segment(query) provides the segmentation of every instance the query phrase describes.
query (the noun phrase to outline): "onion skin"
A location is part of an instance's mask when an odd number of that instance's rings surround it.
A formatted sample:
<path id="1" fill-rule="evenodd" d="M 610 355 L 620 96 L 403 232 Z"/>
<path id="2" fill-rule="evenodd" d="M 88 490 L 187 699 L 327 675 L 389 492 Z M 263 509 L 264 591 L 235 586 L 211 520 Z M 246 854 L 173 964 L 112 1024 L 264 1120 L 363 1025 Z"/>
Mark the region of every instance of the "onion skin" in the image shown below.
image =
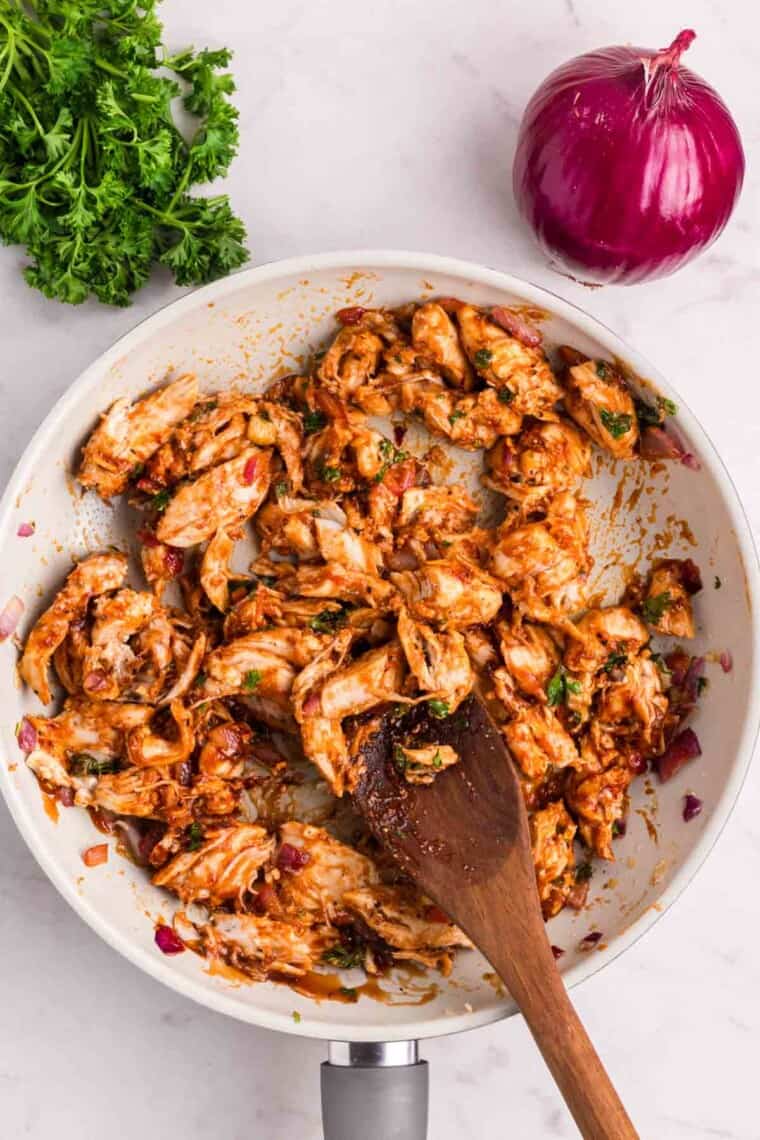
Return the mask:
<path id="1" fill-rule="evenodd" d="M 679 64 L 680 54 L 691 44 L 695 33 L 684 30 L 669 48 L 659 52 L 631 47 L 608 47 L 576 57 L 553 72 L 533 95 L 521 122 L 513 169 L 513 188 L 518 207 L 554 266 L 583 282 L 630 284 L 670 275 L 709 246 L 725 227 L 740 192 L 744 174 L 744 155 L 737 127 L 723 101 L 704 80 Z"/>

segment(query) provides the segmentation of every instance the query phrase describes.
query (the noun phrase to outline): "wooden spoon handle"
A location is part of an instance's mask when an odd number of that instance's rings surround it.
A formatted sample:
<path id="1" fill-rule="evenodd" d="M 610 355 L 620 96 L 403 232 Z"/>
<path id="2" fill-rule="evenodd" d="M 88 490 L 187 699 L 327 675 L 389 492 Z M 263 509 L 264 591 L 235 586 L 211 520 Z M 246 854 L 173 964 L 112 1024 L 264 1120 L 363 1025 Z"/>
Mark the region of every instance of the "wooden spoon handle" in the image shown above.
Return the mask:
<path id="1" fill-rule="evenodd" d="M 518 1005 L 549 1068 L 585 1140 L 638 1140 L 638 1135 L 570 1000 L 554 962 L 548 942 L 544 938 L 544 946 L 538 943 L 537 953 L 528 960 L 516 960 L 504 948 L 487 956 L 504 980 Z"/>

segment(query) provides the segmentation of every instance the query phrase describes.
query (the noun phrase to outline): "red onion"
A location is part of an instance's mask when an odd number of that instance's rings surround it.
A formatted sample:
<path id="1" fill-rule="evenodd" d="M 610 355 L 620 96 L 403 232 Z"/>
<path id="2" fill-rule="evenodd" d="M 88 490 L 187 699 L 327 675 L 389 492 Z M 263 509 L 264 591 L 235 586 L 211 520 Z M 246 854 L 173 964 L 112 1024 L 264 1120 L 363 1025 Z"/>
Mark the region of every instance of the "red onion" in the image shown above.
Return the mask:
<path id="1" fill-rule="evenodd" d="M 363 307 L 357 306 L 340 309 L 336 314 L 336 319 L 344 326 L 356 325 L 360 322 L 366 311 Z"/>
<path id="2" fill-rule="evenodd" d="M 557 946 L 551 944 L 551 950 L 554 958 L 557 960 L 563 956 L 565 952 L 565 950 Z"/>
<path id="3" fill-rule="evenodd" d="M 703 805 L 702 800 L 692 794 L 687 794 L 684 798 L 684 803 L 682 815 L 685 822 L 689 822 L 694 818 L 701 813 Z"/>
<path id="4" fill-rule="evenodd" d="M 174 547 L 167 547 L 164 556 L 164 563 L 167 573 L 172 577 L 177 577 L 182 571 L 184 567 L 184 555 L 183 551 Z"/>
<path id="5" fill-rule="evenodd" d="M 671 741 L 666 750 L 657 762 L 657 769 L 660 781 L 665 782 L 669 780 L 689 761 L 701 755 L 701 748 L 698 738 L 692 729 L 686 728 Z"/>
<path id="6" fill-rule="evenodd" d="M 33 751 L 37 745 L 37 732 L 33 725 L 27 720 L 23 718 L 17 733 L 17 741 L 20 749 L 27 754 Z"/>
<path id="7" fill-rule="evenodd" d="M 73 788 L 67 787 L 58 787 L 56 790 L 56 798 L 61 805 L 68 808 L 74 806 L 75 800 L 75 794 Z"/>
<path id="8" fill-rule="evenodd" d="M 5 606 L 0 614 L 0 642 L 6 640 L 15 630 L 19 620 L 24 611 L 24 604 L 21 599 L 14 595 Z"/>
<path id="9" fill-rule="evenodd" d="M 729 651 L 725 651 L 720 654 L 719 662 L 722 670 L 726 674 L 732 671 L 733 665 L 733 661 L 731 653 Z"/>
<path id="10" fill-rule="evenodd" d="M 538 347 L 542 341 L 541 333 L 530 323 L 511 309 L 501 306 L 497 306 L 492 309 L 491 315 L 494 321 L 503 328 L 513 337 L 528 347 Z"/>
<path id="11" fill-rule="evenodd" d="M 604 937 L 600 931 L 592 931 L 583 938 L 580 943 L 580 949 L 587 950 L 585 949 L 590 949 L 594 946 Z"/>
<path id="12" fill-rule="evenodd" d="M 35 534 L 35 523 L 22 522 L 17 529 L 17 536 L 22 537 L 29 537 Z"/>
<path id="13" fill-rule="evenodd" d="M 155 943 L 162 952 L 167 955 L 172 955 L 180 953 L 185 950 L 185 946 L 182 940 L 177 934 L 172 927 L 162 924 L 156 926 L 155 937 Z"/>
<path id="14" fill-rule="evenodd" d="M 608 47 L 576 57 L 553 72 L 533 95 L 521 123 L 513 169 L 513 188 L 519 209 L 557 268 L 588 282 L 630 284 L 670 274 L 712 243 L 727 223 L 743 184 L 744 157 L 737 127 L 721 98 L 703 79 L 680 65 L 680 57 L 696 37 L 694 31 L 681 31 L 669 48 L 655 51 L 627 46 Z"/>
<path id="15" fill-rule="evenodd" d="M 243 471 L 243 483 L 247 485 L 253 484 L 258 466 L 258 456 L 252 456 L 245 463 Z"/>
<path id="16" fill-rule="evenodd" d="M 295 872 L 302 870 L 305 865 L 309 862 L 310 856 L 309 852 L 288 843 L 283 843 L 279 850 L 276 862 L 279 869 L 284 871 Z"/>

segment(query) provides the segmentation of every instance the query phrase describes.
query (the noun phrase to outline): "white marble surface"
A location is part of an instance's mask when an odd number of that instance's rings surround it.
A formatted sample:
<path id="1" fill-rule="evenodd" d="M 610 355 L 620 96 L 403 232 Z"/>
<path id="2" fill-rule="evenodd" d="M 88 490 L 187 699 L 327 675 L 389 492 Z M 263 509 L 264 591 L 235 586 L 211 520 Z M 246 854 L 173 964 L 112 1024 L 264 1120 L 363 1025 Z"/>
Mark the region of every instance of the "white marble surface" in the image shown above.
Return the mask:
<path id="1" fill-rule="evenodd" d="M 229 43 L 235 47 L 244 143 L 229 186 L 249 228 L 255 262 L 338 247 L 398 247 L 448 253 L 510 270 L 580 303 L 635 344 L 667 373 L 701 419 L 729 466 L 756 530 L 760 530 L 760 401 L 755 374 L 760 207 L 757 167 L 760 137 L 756 74 L 760 63 L 760 9 L 750 0 L 721 5 L 711 0 L 538 0 L 522 5 L 484 0 L 359 4 L 354 0 L 311 1 L 169 0 L 162 7 L 171 45 Z M 259 1031 L 206 1011 L 142 976 L 85 927 L 41 874 L 0 805 L 0 1116 L 2 1137 L 71 1140 L 102 1136 L 315 1140 L 319 1136 L 318 1073 L 322 1045 Z M 626 40 L 659 47 L 686 25 L 699 32 L 688 61 L 719 88 L 740 124 L 749 155 L 749 179 L 731 227 L 712 251 L 674 278 L 645 287 L 588 291 L 550 273 L 517 222 L 507 186 L 518 117 L 535 84 L 554 66 L 579 51 Z M 686 895 L 641 943 L 574 993 L 579 1009 L 646 1140 L 758 1140 L 756 1063 L 760 1022 L 760 894 L 758 890 L 760 768 L 755 766 L 724 836 Z M 29 290 L 18 275 L 19 251 L 3 249 L 0 253 L 0 381 L 4 442 L 0 470 L 3 482 L 54 398 L 118 335 L 178 294 L 164 279 L 145 289 L 131 311 L 59 307 Z M 431 1140 L 568 1137 L 576 1134 L 522 1024 L 516 1019 L 468 1035 L 429 1043 L 422 1050 L 432 1064 Z"/>

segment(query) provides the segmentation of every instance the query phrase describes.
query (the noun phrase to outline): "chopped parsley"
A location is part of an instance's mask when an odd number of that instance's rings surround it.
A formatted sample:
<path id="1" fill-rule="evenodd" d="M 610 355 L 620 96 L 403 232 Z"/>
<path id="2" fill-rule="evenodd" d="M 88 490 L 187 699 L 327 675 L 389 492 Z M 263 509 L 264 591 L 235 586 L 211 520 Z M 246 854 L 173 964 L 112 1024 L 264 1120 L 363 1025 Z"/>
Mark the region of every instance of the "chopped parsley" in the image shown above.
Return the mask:
<path id="1" fill-rule="evenodd" d="M 195 678 L 194 683 L 194 687 L 204 687 L 207 677 L 206 673 L 202 671 L 199 671 Z"/>
<path id="2" fill-rule="evenodd" d="M 641 612 L 644 620 L 651 624 L 657 624 L 661 619 L 668 608 L 673 604 L 673 600 L 669 591 L 665 591 L 661 593 L 645 599 L 641 607 Z"/>
<path id="3" fill-rule="evenodd" d="M 408 762 L 403 748 L 399 745 L 394 745 L 393 758 L 395 767 L 401 772 L 405 772 Z"/>
<path id="4" fill-rule="evenodd" d="M 98 776 L 115 773 L 119 770 L 119 762 L 112 758 L 97 758 L 85 753 L 78 753 L 69 760 L 69 771 L 78 777 L 91 775 Z"/>
<path id="5" fill-rule="evenodd" d="M 409 458 L 408 452 L 398 449 L 389 439 L 383 439 L 379 446 L 379 452 L 384 461 L 382 466 L 374 477 L 374 483 L 381 483 L 390 467 Z"/>
<path id="6" fill-rule="evenodd" d="M 493 352 L 485 347 L 475 352 L 473 359 L 476 368 L 480 370 L 486 369 L 490 364 L 493 358 Z"/>
<path id="7" fill-rule="evenodd" d="M 252 691 L 256 689 L 262 678 L 262 673 L 256 669 L 251 669 L 246 672 L 244 676 L 243 683 L 245 690 Z"/>
<path id="8" fill-rule="evenodd" d="M 576 882 L 585 882 L 590 880 L 593 874 L 593 869 L 591 863 L 585 862 L 578 865 L 575 870 L 575 876 Z"/>
<path id="9" fill-rule="evenodd" d="M 203 840 L 203 830 L 199 822 L 195 821 L 190 825 L 188 832 L 188 839 L 187 850 L 192 851 L 198 850 L 202 844 Z"/>
<path id="10" fill-rule="evenodd" d="M 327 421 L 325 416 L 321 411 L 315 410 L 304 413 L 303 420 L 304 431 L 308 434 L 312 434 L 317 432 L 326 426 Z"/>
<path id="11" fill-rule="evenodd" d="M 302 1019 L 300 1012 L 294 1010 L 292 1013 L 292 1018 L 295 1024 L 300 1024 Z"/>
<path id="12" fill-rule="evenodd" d="M 273 588 L 277 583 L 277 578 L 272 575 L 257 575 L 258 579 L 260 583 L 269 588 Z M 254 584 L 249 593 L 255 593 L 256 589 L 256 585 Z"/>
<path id="13" fill-rule="evenodd" d="M 289 483 L 285 480 L 280 480 L 275 485 L 275 493 L 278 498 L 283 496 L 287 494 L 289 490 Z"/>
<path id="14" fill-rule="evenodd" d="M 341 472 L 339 468 L 328 465 L 322 465 L 319 470 L 319 476 L 321 480 L 327 483 L 334 483 L 340 480 L 341 476 Z"/>
<path id="15" fill-rule="evenodd" d="M 465 416 L 464 412 L 460 410 L 456 410 L 448 416 L 449 423 L 453 426 L 457 421 Z"/>
<path id="16" fill-rule="evenodd" d="M 612 413 L 605 409 L 600 408 L 599 413 L 601 421 L 605 429 L 613 439 L 619 439 L 631 430 L 633 418 L 629 413 Z"/>
<path id="17" fill-rule="evenodd" d="M 434 769 L 440 769 L 442 766 L 442 758 L 439 751 L 437 751 L 432 760 L 432 765 Z"/>
<path id="18" fill-rule="evenodd" d="M 595 361 L 595 370 L 598 377 L 602 379 L 606 379 L 608 375 L 609 369 L 608 363 L 602 360 Z"/>
<path id="19" fill-rule="evenodd" d="M 704 691 L 708 685 L 708 678 L 702 676 L 697 679 L 697 696 L 699 697 Z"/>
<path id="20" fill-rule="evenodd" d="M 611 652 L 608 657 L 602 668 L 605 673 L 610 674 L 616 669 L 627 664 L 627 654 Z"/>
<path id="21" fill-rule="evenodd" d="M 546 686 L 547 701 L 550 707 L 554 707 L 568 703 L 569 695 L 581 693 L 581 682 L 569 678 L 563 665 L 560 665 Z"/>
<path id="22" fill-rule="evenodd" d="M 196 422 L 206 414 L 216 409 L 218 405 L 217 400 L 212 400 L 196 406 L 189 417 L 190 422 Z"/>
<path id="23" fill-rule="evenodd" d="M 309 628 L 316 633 L 333 633 L 344 627 L 346 623 L 347 607 L 343 606 L 335 610 L 327 609 L 323 610 L 309 621 Z"/>
<path id="24" fill-rule="evenodd" d="M 450 712 L 450 708 L 448 702 L 440 699 L 431 699 L 427 701 L 428 709 L 433 716 L 438 719 L 443 719 L 449 716 Z"/>
<path id="25" fill-rule="evenodd" d="M 170 500 L 170 494 L 168 489 L 163 489 L 153 496 L 150 502 L 150 507 L 160 513 L 166 510 Z"/>
<path id="26" fill-rule="evenodd" d="M 672 672 L 668 666 L 662 654 L 655 652 L 651 654 L 651 659 L 655 664 L 659 671 L 666 677 L 671 676 Z"/>
<path id="27" fill-rule="evenodd" d="M 349 987 L 341 986 L 339 990 L 340 994 L 352 1002 L 357 1002 L 359 998 L 358 990 L 353 987 Z"/>
<path id="28" fill-rule="evenodd" d="M 360 945 L 349 947 L 338 944 L 325 950 L 320 958 L 323 963 L 333 965 L 340 969 L 350 969 L 360 967 L 364 960 L 364 948 Z"/>
<path id="29" fill-rule="evenodd" d="M 673 416 L 677 414 L 677 405 L 670 399 L 658 396 L 655 405 L 650 404 L 641 398 L 635 400 L 636 413 L 639 424 L 642 428 L 649 426 L 660 426 L 667 416 Z"/>
<path id="30" fill-rule="evenodd" d="M 511 404 L 515 397 L 515 395 L 509 388 L 505 387 L 500 389 L 499 388 L 497 396 L 498 401 L 506 405 Z"/>

